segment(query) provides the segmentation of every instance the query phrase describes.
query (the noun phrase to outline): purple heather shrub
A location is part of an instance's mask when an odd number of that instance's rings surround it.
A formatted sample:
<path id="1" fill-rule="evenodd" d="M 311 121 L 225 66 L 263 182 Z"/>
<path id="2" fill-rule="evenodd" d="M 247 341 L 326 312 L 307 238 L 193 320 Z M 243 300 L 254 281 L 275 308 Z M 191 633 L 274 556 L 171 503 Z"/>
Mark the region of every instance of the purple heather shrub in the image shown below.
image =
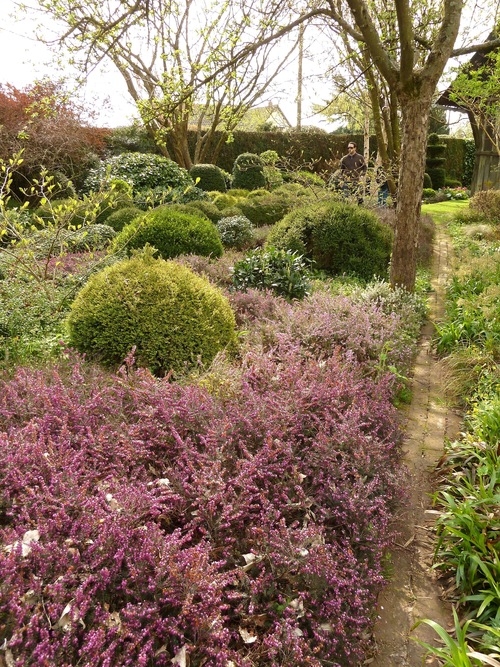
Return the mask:
<path id="1" fill-rule="evenodd" d="M 368 370 L 379 367 L 383 358 L 385 366 L 394 365 L 402 373 L 409 370 L 415 351 L 415 317 L 411 321 L 405 311 L 405 318 L 395 309 L 383 308 L 377 300 L 354 300 L 347 296 L 333 295 L 327 291 L 319 290 L 302 301 L 291 304 L 279 299 L 271 306 L 271 294 L 263 298 L 266 316 L 256 319 L 252 317 L 254 298 L 252 293 L 247 301 L 233 295 L 231 299 L 233 306 L 239 314 L 239 318 L 249 330 L 248 341 L 250 346 L 261 345 L 268 349 L 285 340 L 298 342 L 315 355 L 324 357 L 332 355 L 338 347 L 352 356 Z"/>
<path id="2" fill-rule="evenodd" d="M 73 358 L 60 362 L 51 370 L 20 369 L 0 385 L 0 446 L 4 457 L 0 475 L 0 541 L 6 548 L 0 551 L 0 641 L 15 667 L 42 665 L 101 667 L 184 664 L 185 655 L 193 667 L 321 666 L 354 667 L 363 656 L 382 577 L 382 555 L 391 538 L 391 515 L 401 497 L 400 438 L 390 377 L 369 377 L 353 351 L 342 353 L 333 346 L 323 358 L 312 352 L 327 344 L 292 343 L 287 331 L 266 351 L 251 351 L 242 357 L 238 383 L 232 392 L 213 395 L 204 386 L 174 384 L 128 365 L 112 376 Z M 297 331 L 305 330 L 306 313 L 297 309 Z"/>

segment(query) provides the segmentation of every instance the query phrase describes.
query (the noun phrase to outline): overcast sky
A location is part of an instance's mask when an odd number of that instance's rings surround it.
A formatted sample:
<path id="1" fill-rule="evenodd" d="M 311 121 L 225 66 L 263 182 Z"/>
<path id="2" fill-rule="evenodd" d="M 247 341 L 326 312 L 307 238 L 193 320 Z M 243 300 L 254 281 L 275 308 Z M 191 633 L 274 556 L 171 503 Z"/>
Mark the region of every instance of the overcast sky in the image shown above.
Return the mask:
<path id="1" fill-rule="evenodd" d="M 61 77 L 63 73 L 55 71 L 53 66 L 49 65 L 51 57 L 50 50 L 34 38 L 36 17 L 24 17 L 21 21 L 17 21 L 11 16 L 15 9 L 16 0 L 0 0 L 0 83 L 9 83 L 21 88 L 46 75 L 53 80 Z M 87 107 L 98 111 L 98 115 L 93 124 L 111 127 L 129 124 L 135 114 L 135 109 L 127 91 L 122 77 L 109 64 L 90 74 L 87 85 L 78 90 Z M 311 103 L 322 103 L 328 95 L 328 86 L 313 75 L 318 69 L 313 60 L 315 50 L 320 54 L 323 40 L 309 27 L 305 34 L 305 47 L 313 56 L 304 62 L 304 80 L 302 125 L 316 125 L 329 130 L 333 127 L 320 117 L 311 115 Z M 283 75 L 280 87 L 282 92 L 274 94 L 271 101 L 278 104 L 291 124 L 295 126 L 297 113 L 296 100 L 297 85 L 296 64 L 290 66 Z M 71 70 L 66 70 L 65 75 L 71 74 Z"/>

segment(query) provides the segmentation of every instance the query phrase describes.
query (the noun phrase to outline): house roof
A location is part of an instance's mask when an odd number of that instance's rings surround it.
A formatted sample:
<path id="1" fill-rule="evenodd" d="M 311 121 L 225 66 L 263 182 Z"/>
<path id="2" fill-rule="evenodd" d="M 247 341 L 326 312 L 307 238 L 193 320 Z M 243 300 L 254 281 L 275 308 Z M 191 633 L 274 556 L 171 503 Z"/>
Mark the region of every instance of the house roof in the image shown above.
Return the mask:
<path id="1" fill-rule="evenodd" d="M 445 107 L 463 111 L 467 111 L 467 107 L 454 100 L 450 99 L 450 95 L 452 92 L 452 83 L 440 96 L 436 101 L 435 104 Z M 465 66 L 471 69 L 476 69 L 482 66 L 486 61 L 489 53 L 495 49 L 491 49 L 490 51 L 479 51 L 473 54 L 473 55 Z M 488 35 L 487 41 L 495 40 L 498 36 L 497 33 L 494 31 Z"/>
<path id="2" fill-rule="evenodd" d="M 259 107 L 248 109 L 240 121 L 234 129 L 242 131 L 257 131 L 261 125 L 268 123 L 281 130 L 287 130 L 292 128 L 292 126 L 281 110 L 279 105 L 269 103 L 267 106 Z M 190 128 L 196 128 L 201 111 L 195 109 L 191 116 L 189 124 Z M 201 125 L 202 129 L 206 129 L 211 125 L 213 117 L 208 113 L 205 113 Z"/>

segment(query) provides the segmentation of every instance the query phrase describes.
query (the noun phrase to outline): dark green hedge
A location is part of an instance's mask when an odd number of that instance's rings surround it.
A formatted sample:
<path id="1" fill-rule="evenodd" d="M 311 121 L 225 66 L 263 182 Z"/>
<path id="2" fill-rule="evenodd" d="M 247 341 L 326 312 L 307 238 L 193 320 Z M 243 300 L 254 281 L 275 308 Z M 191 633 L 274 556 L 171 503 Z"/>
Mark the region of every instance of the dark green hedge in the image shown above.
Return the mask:
<path id="1" fill-rule="evenodd" d="M 304 132 L 245 132 L 235 131 L 231 143 L 225 143 L 216 164 L 228 172 L 232 171 L 235 159 L 242 153 L 261 153 L 267 150 L 274 150 L 285 159 L 291 168 L 296 169 L 307 168 L 316 172 L 333 171 L 337 168 L 339 159 L 347 152 L 347 142 L 352 141 L 357 143 L 358 151 L 364 153 L 364 135 L 345 135 Z M 462 139 L 440 136 L 440 140 L 446 147 L 444 168 L 449 178 L 459 180 L 465 185 L 470 185 L 475 154 L 473 142 Z M 373 135 L 370 139 L 370 154 L 375 156 L 377 149 L 377 140 Z M 189 135 L 189 143 L 193 151 L 197 133 L 192 131 Z M 216 139 L 221 138 L 218 133 Z"/>

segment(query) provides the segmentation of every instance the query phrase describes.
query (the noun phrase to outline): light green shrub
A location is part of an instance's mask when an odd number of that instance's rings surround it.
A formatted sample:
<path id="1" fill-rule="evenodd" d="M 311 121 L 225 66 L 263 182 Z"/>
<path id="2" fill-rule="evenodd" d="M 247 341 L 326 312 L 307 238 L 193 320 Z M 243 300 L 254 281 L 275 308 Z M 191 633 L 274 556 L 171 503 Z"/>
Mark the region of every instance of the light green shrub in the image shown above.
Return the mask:
<path id="1" fill-rule="evenodd" d="M 172 258 L 182 254 L 195 254 L 207 256 L 220 257 L 223 252 L 222 244 L 217 230 L 213 224 L 203 216 L 181 212 L 169 205 L 165 205 L 152 210 L 137 218 L 124 228 L 115 239 L 114 250 L 126 248 L 127 252 L 150 244 L 156 248 L 164 259 Z"/>
<path id="2" fill-rule="evenodd" d="M 70 343 L 80 351 L 91 355 L 107 365 L 119 365 L 135 346 L 135 357 L 139 365 L 147 367 L 156 374 L 163 374 L 172 370 L 179 372 L 197 363 L 209 364 L 218 352 L 225 348 L 234 349 L 236 343 L 234 315 L 227 300 L 218 289 L 180 264 L 153 258 L 149 252 L 113 265 L 94 275 L 77 295 L 67 321 Z"/>

